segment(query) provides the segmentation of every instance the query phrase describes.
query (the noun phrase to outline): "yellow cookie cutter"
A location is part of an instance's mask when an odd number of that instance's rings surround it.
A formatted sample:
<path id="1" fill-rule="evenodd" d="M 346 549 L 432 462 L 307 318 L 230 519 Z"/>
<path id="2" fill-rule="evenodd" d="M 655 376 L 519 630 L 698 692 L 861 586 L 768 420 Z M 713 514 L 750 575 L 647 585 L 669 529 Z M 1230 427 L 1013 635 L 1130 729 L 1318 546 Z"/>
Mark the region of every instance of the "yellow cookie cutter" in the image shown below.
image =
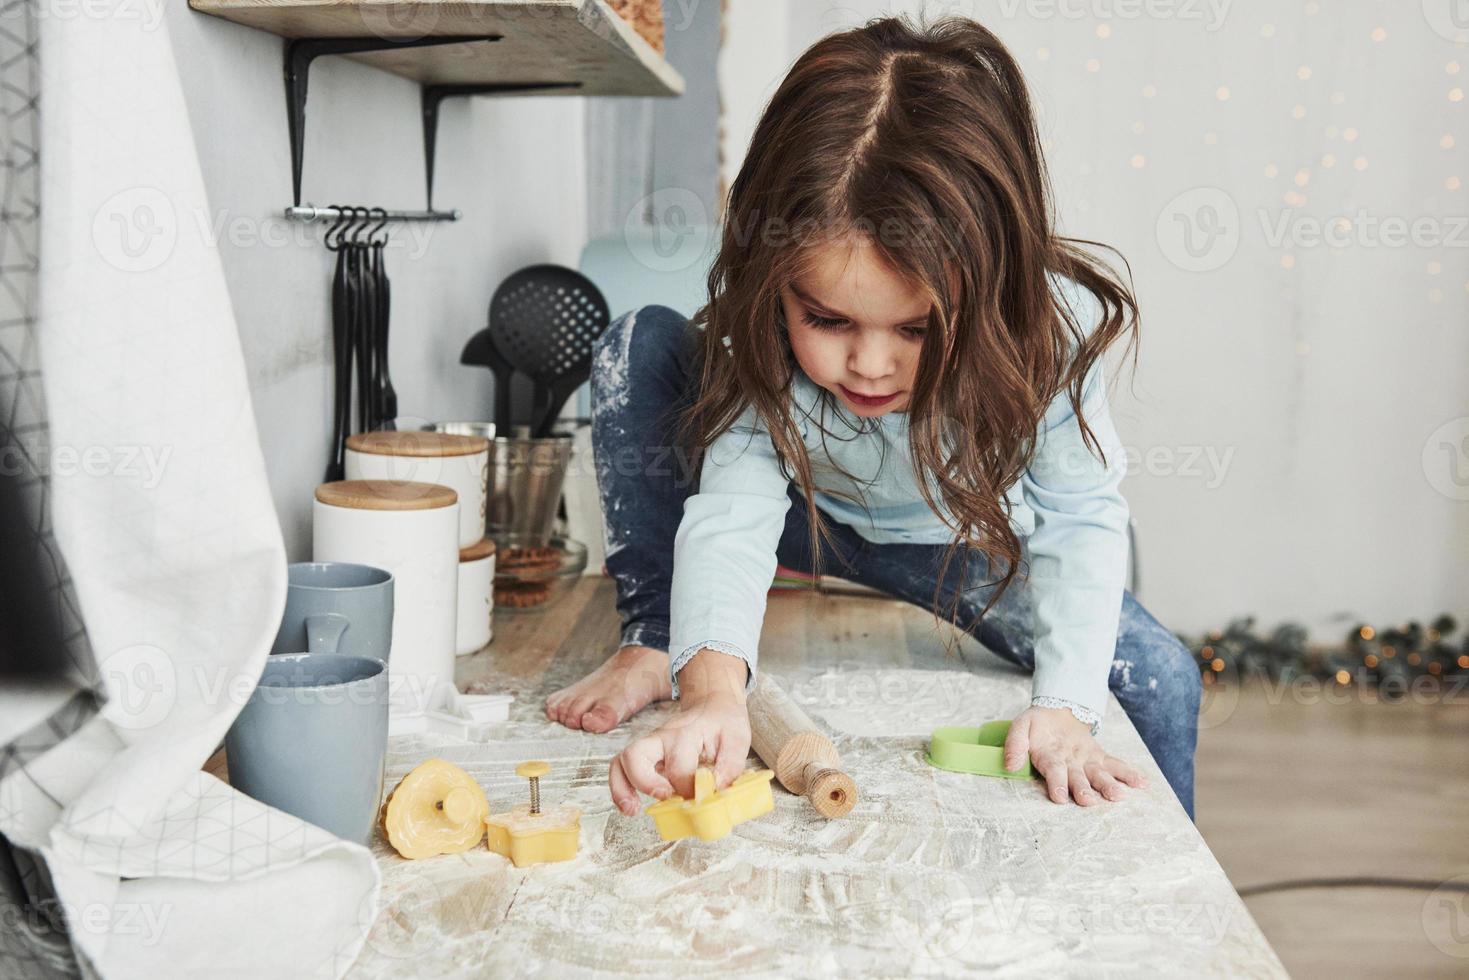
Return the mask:
<path id="1" fill-rule="evenodd" d="M 572 805 L 542 811 L 539 790 L 539 778 L 549 772 L 549 765 L 541 760 L 521 763 L 516 769 L 517 775 L 530 779 L 531 803 L 516 805 L 509 811 L 485 817 L 486 842 L 489 849 L 509 859 L 515 867 L 571 860 L 577 856 L 580 831 L 580 810 Z"/>
<path id="2" fill-rule="evenodd" d="M 769 769 L 744 772 L 723 790 L 715 790 L 714 774 L 707 768 L 701 767 L 695 773 L 695 797 L 690 801 L 676 795 L 649 806 L 645 812 L 653 818 L 663 840 L 676 840 L 696 836 L 705 841 L 717 840 L 729 834 L 735 825 L 770 812 L 775 807 L 770 784 L 774 774 Z"/>

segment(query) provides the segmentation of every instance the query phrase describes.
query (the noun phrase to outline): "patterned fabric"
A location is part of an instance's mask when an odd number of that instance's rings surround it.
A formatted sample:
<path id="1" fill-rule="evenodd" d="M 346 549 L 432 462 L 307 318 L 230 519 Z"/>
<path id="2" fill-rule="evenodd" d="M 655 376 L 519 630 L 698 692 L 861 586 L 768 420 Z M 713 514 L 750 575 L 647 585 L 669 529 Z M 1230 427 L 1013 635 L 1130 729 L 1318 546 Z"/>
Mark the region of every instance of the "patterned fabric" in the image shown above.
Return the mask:
<path id="1" fill-rule="evenodd" d="M 75 678 L 100 694 L 102 690 L 66 565 L 52 534 L 49 494 L 47 425 L 38 364 L 35 308 L 38 283 L 39 202 L 38 197 L 39 152 L 37 145 L 39 92 L 35 0 L 13 0 L 0 7 L 0 209 L 0 432 L 7 446 L 0 464 L 19 484 L 26 497 L 26 515 L 35 536 L 34 544 L 53 599 L 54 619 L 62 624 L 64 649 Z M 73 711 L 68 716 L 72 730 L 86 719 Z M 0 761 L 0 779 L 7 775 L 6 761 Z"/>
<path id="2" fill-rule="evenodd" d="M 48 718 L 0 748 L 0 781 L 68 738 L 97 713 L 102 690 L 72 584 L 51 528 L 48 432 L 37 357 L 36 313 L 39 233 L 39 15 L 36 0 L 13 0 L 0 5 L 0 210 L 0 447 L 4 447 L 0 465 L 21 496 L 24 525 L 30 534 L 30 565 L 40 570 L 53 622 L 61 628 L 64 662 L 79 691 Z M 0 836 L 0 904 L 21 911 L 0 930 L 0 977 L 68 977 L 80 974 L 67 934 L 65 920 L 43 860 Z"/>
<path id="3" fill-rule="evenodd" d="M 43 856 L 81 973 L 183 980 L 203 975 L 341 977 L 363 944 L 378 907 L 379 872 L 369 850 L 253 800 L 200 769 L 218 747 L 264 666 L 286 595 L 286 556 L 253 414 L 246 369 L 218 246 L 195 216 L 218 214 L 207 194 L 167 19 L 148 30 L 117 16 L 45 16 L 41 7 L 38 55 L 46 68 L 39 226 L 45 253 L 34 304 L 52 460 L 49 505 L 109 701 L 71 736 L 0 781 L 0 829 L 14 846 Z"/>

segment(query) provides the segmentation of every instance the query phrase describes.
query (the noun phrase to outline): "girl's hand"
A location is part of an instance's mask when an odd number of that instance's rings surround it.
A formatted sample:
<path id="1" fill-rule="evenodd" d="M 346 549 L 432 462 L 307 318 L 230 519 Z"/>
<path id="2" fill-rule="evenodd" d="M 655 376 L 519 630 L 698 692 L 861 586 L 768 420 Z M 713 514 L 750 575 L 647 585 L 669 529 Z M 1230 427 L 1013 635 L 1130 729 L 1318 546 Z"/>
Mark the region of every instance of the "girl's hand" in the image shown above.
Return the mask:
<path id="1" fill-rule="evenodd" d="M 743 771 L 752 740 L 744 688 L 748 673 L 743 659 L 703 649 L 679 673 L 681 693 L 678 714 L 653 733 L 630 743 L 610 764 L 609 785 L 613 802 L 624 815 L 635 816 L 640 810 L 640 791 L 661 800 L 675 793 L 689 800 L 694 797 L 694 774 L 699 765 L 712 763 L 717 790 L 725 788 Z"/>
<path id="2" fill-rule="evenodd" d="M 1004 766 L 1009 770 L 1020 769 L 1028 753 L 1034 767 L 1045 779 L 1051 801 L 1065 804 L 1069 796 L 1082 806 L 1091 806 L 1103 798 L 1116 802 L 1125 796 L 1124 784 L 1140 789 L 1148 786 L 1146 777 L 1126 763 L 1108 754 L 1097 744 L 1086 725 L 1064 708 L 1029 707 L 1012 722 L 1004 750 Z"/>

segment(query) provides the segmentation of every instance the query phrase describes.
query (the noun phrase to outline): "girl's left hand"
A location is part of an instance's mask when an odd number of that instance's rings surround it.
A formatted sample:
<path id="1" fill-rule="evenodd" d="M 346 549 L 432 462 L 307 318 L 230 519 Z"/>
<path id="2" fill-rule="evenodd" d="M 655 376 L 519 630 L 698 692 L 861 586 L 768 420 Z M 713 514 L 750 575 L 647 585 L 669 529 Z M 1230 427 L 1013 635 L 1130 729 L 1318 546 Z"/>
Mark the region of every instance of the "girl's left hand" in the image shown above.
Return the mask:
<path id="1" fill-rule="evenodd" d="M 1125 796 L 1124 784 L 1140 789 L 1148 787 L 1148 780 L 1132 766 L 1106 753 L 1091 735 L 1089 727 L 1064 708 L 1029 707 L 1013 720 L 1004 748 L 1004 765 L 1009 771 L 1019 769 L 1028 754 L 1034 767 L 1046 780 L 1049 798 L 1055 803 L 1066 803 L 1069 796 L 1082 806 L 1090 806 L 1104 799 L 1116 802 Z"/>

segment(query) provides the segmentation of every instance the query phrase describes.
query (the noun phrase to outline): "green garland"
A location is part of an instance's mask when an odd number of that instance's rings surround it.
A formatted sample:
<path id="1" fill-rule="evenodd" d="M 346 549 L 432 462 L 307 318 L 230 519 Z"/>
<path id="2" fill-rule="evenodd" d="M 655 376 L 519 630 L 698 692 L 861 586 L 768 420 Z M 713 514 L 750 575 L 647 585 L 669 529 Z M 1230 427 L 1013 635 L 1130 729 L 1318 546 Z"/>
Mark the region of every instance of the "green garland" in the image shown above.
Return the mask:
<path id="1" fill-rule="evenodd" d="M 1213 630 L 1197 640 L 1179 636 L 1197 656 L 1205 684 L 1255 678 L 1284 684 L 1306 675 L 1345 686 L 1373 687 L 1389 698 L 1401 697 L 1417 679 L 1427 677 L 1439 681 L 1469 677 L 1469 631 L 1456 639 L 1457 622 L 1446 613 L 1424 628 L 1418 621 L 1383 629 L 1362 622 L 1353 628 L 1337 647 L 1308 646 L 1308 631 L 1299 623 L 1285 622 L 1266 635 L 1256 632 L 1254 617 L 1235 618 L 1222 630 Z"/>

